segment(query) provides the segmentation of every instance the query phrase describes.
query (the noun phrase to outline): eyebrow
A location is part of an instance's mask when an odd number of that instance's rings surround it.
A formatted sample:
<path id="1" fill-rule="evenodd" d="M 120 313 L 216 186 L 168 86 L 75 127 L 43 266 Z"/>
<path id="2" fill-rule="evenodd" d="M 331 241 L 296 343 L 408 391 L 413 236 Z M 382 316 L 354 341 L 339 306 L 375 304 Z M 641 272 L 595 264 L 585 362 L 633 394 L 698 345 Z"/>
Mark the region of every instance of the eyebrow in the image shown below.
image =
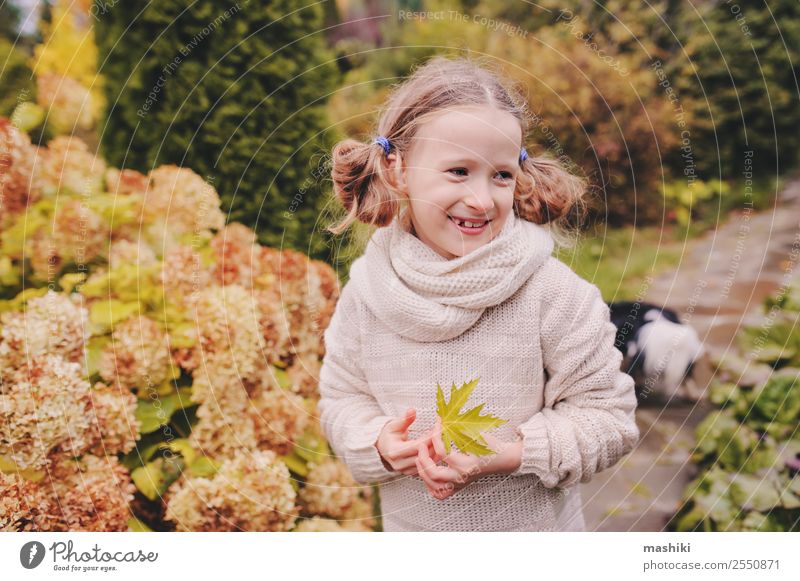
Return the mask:
<path id="1" fill-rule="evenodd" d="M 442 166 L 443 165 L 470 164 L 475 162 L 475 159 L 470 158 L 457 157 L 459 158 L 447 158 L 441 161 Z M 502 162 L 498 164 L 490 164 L 497 168 L 501 168 L 513 169 L 517 167 L 514 163 Z"/>

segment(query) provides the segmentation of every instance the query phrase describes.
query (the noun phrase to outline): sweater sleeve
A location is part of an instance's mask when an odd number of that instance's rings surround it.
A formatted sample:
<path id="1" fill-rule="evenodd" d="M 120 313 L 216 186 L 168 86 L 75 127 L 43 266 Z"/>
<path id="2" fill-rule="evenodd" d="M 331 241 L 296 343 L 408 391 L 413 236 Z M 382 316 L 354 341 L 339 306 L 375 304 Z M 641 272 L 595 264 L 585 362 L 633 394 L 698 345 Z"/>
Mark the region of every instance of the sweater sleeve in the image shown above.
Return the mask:
<path id="1" fill-rule="evenodd" d="M 345 285 L 331 320 L 323 335 L 326 351 L 320 371 L 319 389 L 320 395 L 318 406 L 322 431 L 337 455 L 345 462 L 355 480 L 361 484 L 384 481 L 401 474 L 386 468 L 375 445 L 379 435 L 386 423 L 395 418 L 384 414 L 370 390 L 364 375 L 359 365 L 360 355 L 359 307 L 351 285 Z"/>
<path id="2" fill-rule="evenodd" d="M 621 371 L 622 353 L 615 347 L 616 327 L 610 320 L 609 309 L 596 286 L 581 278 L 561 262 L 553 257 L 546 267 L 541 318 L 541 340 L 544 365 L 549 378 L 545 383 L 543 409 L 518 427 L 517 431 L 523 441 L 522 462 L 513 475 L 533 473 L 539 477 L 546 488 L 567 487 L 579 482 L 588 482 L 594 474 L 611 466 L 633 449 L 640 437 L 635 420 L 636 401 L 633 377 Z"/>

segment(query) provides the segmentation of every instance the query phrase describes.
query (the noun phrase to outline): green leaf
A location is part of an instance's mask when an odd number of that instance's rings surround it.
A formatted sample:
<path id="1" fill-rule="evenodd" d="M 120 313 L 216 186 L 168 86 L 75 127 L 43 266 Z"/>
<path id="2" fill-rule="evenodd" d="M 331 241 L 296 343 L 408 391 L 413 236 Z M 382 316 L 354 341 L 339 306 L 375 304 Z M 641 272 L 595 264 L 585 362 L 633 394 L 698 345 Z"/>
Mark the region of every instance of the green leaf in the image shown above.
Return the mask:
<path id="1" fill-rule="evenodd" d="M 191 465 L 194 461 L 197 455 L 195 450 L 191 446 L 187 439 L 174 439 L 170 441 L 162 443 L 159 448 L 162 449 L 168 449 L 181 455 L 187 465 Z"/>
<path id="2" fill-rule="evenodd" d="M 16 474 L 28 481 L 39 482 L 44 478 L 46 472 L 32 469 L 20 469 L 14 460 L 6 456 L 0 455 L 0 472 L 7 474 Z"/>
<path id="3" fill-rule="evenodd" d="M 168 461 L 163 458 L 157 458 L 156 460 L 136 469 L 131 473 L 131 477 L 138 490 L 149 500 L 155 500 L 163 495 L 172 483 L 179 478 L 185 463 L 181 460 Z"/>
<path id="4" fill-rule="evenodd" d="M 75 288 L 75 286 L 84 282 L 87 276 L 85 272 L 72 272 L 63 275 L 59 280 L 59 284 L 63 291 L 68 294 Z"/>
<path id="5" fill-rule="evenodd" d="M 40 126 L 45 119 L 46 113 L 44 108 L 33 102 L 29 101 L 25 101 L 17 105 L 11 115 L 12 122 L 17 128 L 21 132 L 27 133 Z"/>
<path id="6" fill-rule="evenodd" d="M 131 316 L 139 311 L 140 307 L 139 302 L 125 302 L 114 299 L 109 300 L 99 301 L 92 304 L 90 311 L 90 321 L 97 326 L 104 329 L 110 328 Z"/>
<path id="7" fill-rule="evenodd" d="M 110 335 L 104 335 L 100 336 L 91 337 L 87 343 L 86 355 L 87 369 L 87 377 L 92 377 L 98 373 L 104 350 L 110 341 Z"/>
<path id="8" fill-rule="evenodd" d="M 290 471 L 304 478 L 308 476 L 309 471 L 307 461 L 301 457 L 294 450 L 287 455 L 279 456 L 279 460 L 283 461 Z"/>
<path id="9" fill-rule="evenodd" d="M 152 532 L 154 531 L 143 522 L 139 518 L 132 517 L 127 521 L 129 532 Z"/>
<path id="10" fill-rule="evenodd" d="M 501 426 L 508 421 L 489 415 L 479 415 L 485 404 L 481 404 L 462 413 L 461 409 L 467 402 L 471 393 L 477 385 L 480 378 L 477 378 L 457 388 L 454 383 L 451 388 L 449 401 L 445 403 L 445 398 L 441 387 L 437 382 L 437 413 L 441 419 L 443 440 L 446 450 L 450 451 L 452 443 L 464 453 L 480 456 L 495 454 L 493 450 L 489 448 L 481 433 Z"/>
<path id="11" fill-rule="evenodd" d="M 739 506 L 745 509 L 750 509 L 761 512 L 766 512 L 779 505 L 781 501 L 780 494 L 775 482 L 774 477 L 771 473 L 762 477 L 739 473 L 733 476 L 730 491 L 731 499 Z"/>
<path id="12" fill-rule="evenodd" d="M 214 462 L 211 458 L 204 456 L 200 456 L 193 461 L 189 466 L 189 470 L 192 476 L 203 477 L 211 477 L 216 474 L 220 466 L 218 463 Z"/>
<path id="13" fill-rule="evenodd" d="M 12 287 L 18 285 L 20 280 L 21 270 L 19 266 L 14 264 L 9 256 L 0 256 L 0 286 L 10 286 Z"/>
<path id="14" fill-rule="evenodd" d="M 43 287 L 37 288 L 31 287 L 19 292 L 13 299 L 2 301 L 2 307 L 0 307 L 0 312 L 13 311 L 21 311 L 30 299 L 43 296 L 48 292 L 48 287 Z"/>
<path id="15" fill-rule="evenodd" d="M 172 348 L 191 348 L 197 343 L 196 326 L 194 322 L 184 322 L 169 326 L 170 344 Z"/>
<path id="16" fill-rule="evenodd" d="M 168 424 L 171 416 L 174 412 L 176 408 L 176 401 L 174 397 L 169 396 L 155 400 L 138 398 L 135 416 L 140 423 L 140 433 L 147 434 L 158 430 L 160 426 Z M 155 405 L 157 401 L 160 405 Z"/>
<path id="17" fill-rule="evenodd" d="M 694 507 L 679 519 L 676 525 L 676 531 L 681 532 L 692 531 L 702 522 L 705 517 L 704 511 L 698 507 Z"/>
<path id="18" fill-rule="evenodd" d="M 279 386 L 283 389 L 290 389 L 292 384 L 287 371 L 278 367 L 274 365 L 272 371 L 277 381 Z"/>
<path id="19" fill-rule="evenodd" d="M 324 438 L 312 433 L 306 432 L 297 438 L 292 453 L 301 459 L 306 462 L 322 462 L 331 455 L 328 445 Z"/>

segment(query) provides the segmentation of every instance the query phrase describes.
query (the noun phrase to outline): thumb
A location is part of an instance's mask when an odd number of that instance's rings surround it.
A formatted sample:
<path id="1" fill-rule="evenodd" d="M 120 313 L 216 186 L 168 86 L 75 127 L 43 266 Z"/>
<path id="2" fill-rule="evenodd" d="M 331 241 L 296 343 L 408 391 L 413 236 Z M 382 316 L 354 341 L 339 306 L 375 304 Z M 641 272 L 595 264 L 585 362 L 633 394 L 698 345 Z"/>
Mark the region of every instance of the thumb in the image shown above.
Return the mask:
<path id="1" fill-rule="evenodd" d="M 394 420 L 390 423 L 392 431 L 396 432 L 405 433 L 409 426 L 414 422 L 416 417 L 416 413 L 413 408 L 409 408 L 404 415 Z"/>

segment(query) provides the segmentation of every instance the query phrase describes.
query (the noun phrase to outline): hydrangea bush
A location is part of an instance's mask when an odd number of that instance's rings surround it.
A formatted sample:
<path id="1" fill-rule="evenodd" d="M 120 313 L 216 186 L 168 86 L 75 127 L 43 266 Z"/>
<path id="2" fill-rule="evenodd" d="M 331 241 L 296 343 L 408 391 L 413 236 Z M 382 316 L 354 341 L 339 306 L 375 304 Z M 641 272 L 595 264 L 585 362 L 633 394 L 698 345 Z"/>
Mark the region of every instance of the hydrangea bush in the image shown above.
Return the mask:
<path id="1" fill-rule="evenodd" d="M 331 267 L 295 251 L 262 247 L 251 229 L 236 223 L 226 224 L 215 188 L 189 169 L 166 164 L 146 174 L 109 167 L 76 137 L 57 137 L 41 148 L 7 119 L 0 119 L 0 531 L 242 530 L 259 531 L 373 530 L 373 491 L 354 482 L 345 465 L 334 457 L 321 432 L 317 411 L 319 370 L 324 352 L 323 336 L 339 295 L 339 282 Z"/>

